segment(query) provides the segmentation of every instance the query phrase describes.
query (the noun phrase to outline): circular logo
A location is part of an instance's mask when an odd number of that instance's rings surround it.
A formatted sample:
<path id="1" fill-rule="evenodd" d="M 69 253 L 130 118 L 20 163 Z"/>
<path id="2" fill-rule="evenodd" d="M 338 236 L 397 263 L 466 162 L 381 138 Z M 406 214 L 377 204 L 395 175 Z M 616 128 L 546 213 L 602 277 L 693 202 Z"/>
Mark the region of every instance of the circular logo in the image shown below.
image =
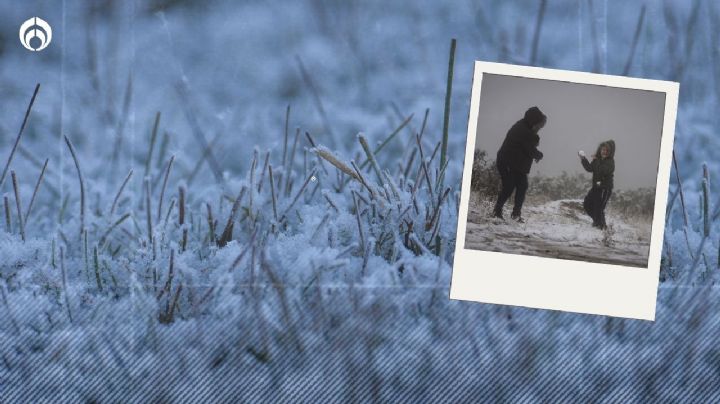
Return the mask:
<path id="1" fill-rule="evenodd" d="M 27 49 L 31 51 L 40 51 L 46 48 L 50 43 L 52 39 L 52 30 L 49 24 L 44 20 L 38 17 L 32 17 L 24 22 L 21 26 L 19 32 L 20 43 Z"/>

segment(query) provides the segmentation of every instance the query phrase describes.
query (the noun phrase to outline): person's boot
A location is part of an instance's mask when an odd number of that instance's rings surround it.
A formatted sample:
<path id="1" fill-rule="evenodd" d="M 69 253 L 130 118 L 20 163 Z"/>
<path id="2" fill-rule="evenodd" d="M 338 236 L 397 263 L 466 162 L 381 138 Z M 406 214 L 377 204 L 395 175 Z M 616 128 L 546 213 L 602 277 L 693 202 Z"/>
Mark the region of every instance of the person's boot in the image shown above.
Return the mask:
<path id="1" fill-rule="evenodd" d="M 522 218 L 520 213 L 515 213 L 514 211 L 511 215 L 511 219 L 512 219 L 519 223 L 525 223 L 525 220 Z"/>
<path id="2" fill-rule="evenodd" d="M 505 220 L 502 213 L 503 207 L 498 204 L 496 204 L 493 211 L 492 216 L 494 218 Z"/>

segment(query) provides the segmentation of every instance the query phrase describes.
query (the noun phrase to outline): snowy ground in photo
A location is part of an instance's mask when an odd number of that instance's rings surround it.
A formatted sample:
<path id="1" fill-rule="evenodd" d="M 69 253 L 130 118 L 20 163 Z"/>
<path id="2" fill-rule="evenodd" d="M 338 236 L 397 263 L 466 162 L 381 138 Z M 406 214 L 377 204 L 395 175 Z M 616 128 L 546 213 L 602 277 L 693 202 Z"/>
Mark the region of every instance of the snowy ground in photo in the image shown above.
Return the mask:
<path id="1" fill-rule="evenodd" d="M 491 217 L 492 201 L 479 201 L 475 192 L 470 198 L 465 248 L 562 259 L 577 260 L 627 266 L 646 267 L 649 253 L 651 226 L 649 222 L 641 221 L 626 221 L 608 211 L 607 218 L 609 228 L 604 231 L 592 227 L 592 221 L 582 209 L 582 200 L 557 200 L 540 204 L 526 203 L 523 212 L 525 223 L 519 223 L 510 219 L 507 206 L 504 220 Z"/>

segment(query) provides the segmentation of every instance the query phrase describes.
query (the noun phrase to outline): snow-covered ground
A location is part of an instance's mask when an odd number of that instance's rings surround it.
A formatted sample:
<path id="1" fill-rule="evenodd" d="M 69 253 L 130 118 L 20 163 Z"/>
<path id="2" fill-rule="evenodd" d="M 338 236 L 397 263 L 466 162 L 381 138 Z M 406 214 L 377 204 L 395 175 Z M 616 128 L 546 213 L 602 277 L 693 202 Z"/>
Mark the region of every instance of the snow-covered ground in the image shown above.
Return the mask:
<path id="1" fill-rule="evenodd" d="M 465 248 L 564 259 L 640 267 L 646 267 L 649 251 L 651 226 L 649 222 L 635 220 L 629 221 L 607 212 L 608 229 L 604 231 L 592 227 L 592 220 L 583 212 L 581 200 L 556 200 L 537 205 L 528 202 L 524 207 L 523 215 L 526 222 L 521 224 L 506 217 L 505 221 L 491 217 L 491 202 L 481 201 L 473 193 L 469 207 Z"/>

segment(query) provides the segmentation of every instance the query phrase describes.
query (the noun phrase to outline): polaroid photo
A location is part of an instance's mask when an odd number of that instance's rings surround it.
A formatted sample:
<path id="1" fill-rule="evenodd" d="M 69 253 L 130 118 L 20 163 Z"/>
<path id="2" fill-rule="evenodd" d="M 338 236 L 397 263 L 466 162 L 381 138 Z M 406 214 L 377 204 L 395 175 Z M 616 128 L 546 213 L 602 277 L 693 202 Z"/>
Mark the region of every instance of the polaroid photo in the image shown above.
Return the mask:
<path id="1" fill-rule="evenodd" d="M 455 299 L 639 319 L 654 320 L 678 97 L 679 83 L 477 61 L 474 70 L 450 298 Z"/>

